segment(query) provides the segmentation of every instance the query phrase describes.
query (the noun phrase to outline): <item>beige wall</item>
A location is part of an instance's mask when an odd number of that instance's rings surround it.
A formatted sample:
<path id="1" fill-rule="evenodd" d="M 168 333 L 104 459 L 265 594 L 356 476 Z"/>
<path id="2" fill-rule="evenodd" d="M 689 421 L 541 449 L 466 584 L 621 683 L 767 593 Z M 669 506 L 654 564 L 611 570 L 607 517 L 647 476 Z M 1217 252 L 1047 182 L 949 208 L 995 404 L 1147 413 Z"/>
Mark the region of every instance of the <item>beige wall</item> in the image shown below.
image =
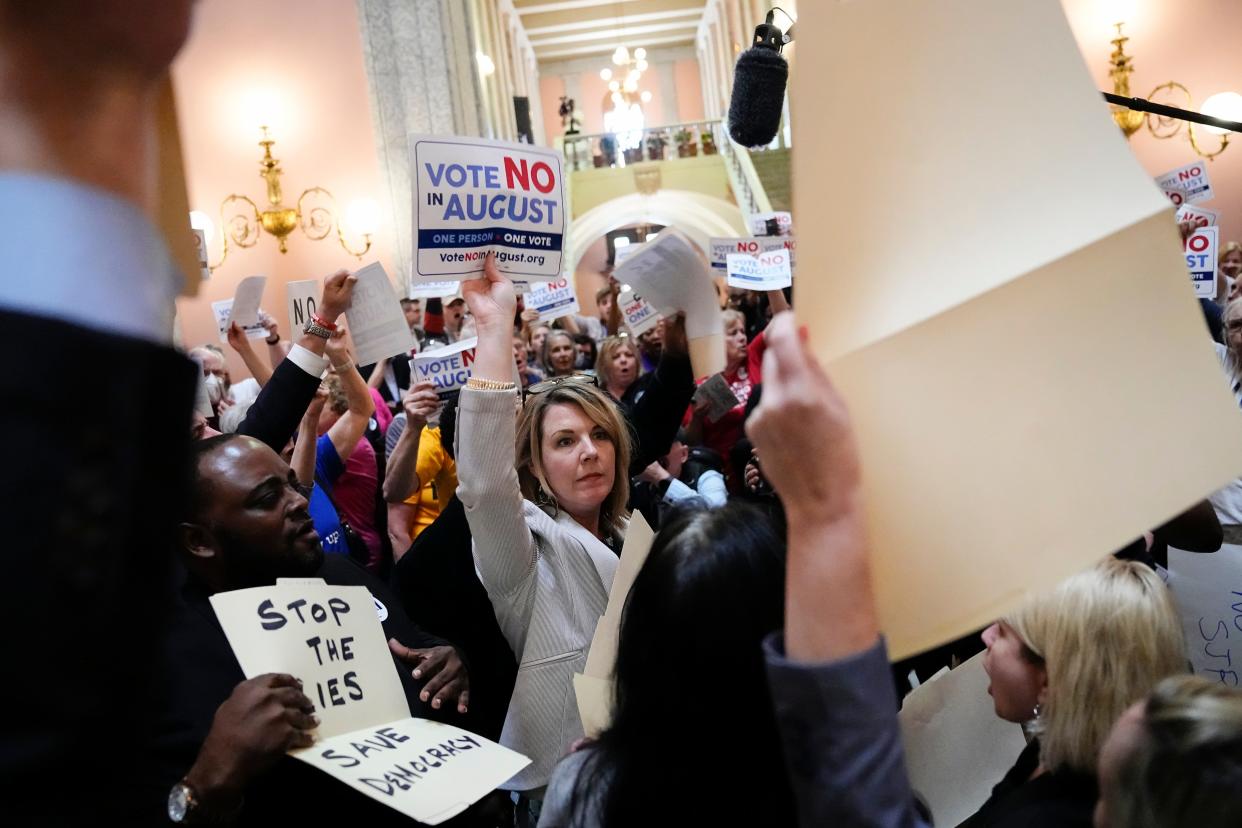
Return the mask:
<path id="1" fill-rule="evenodd" d="M 1187 86 L 1195 97 L 1195 108 L 1211 95 L 1223 91 L 1242 92 L 1242 50 L 1237 45 L 1242 26 L 1242 3 L 1237 0 L 1183 0 L 1175 4 L 1160 0 L 1128 0 L 1134 11 L 1124 30 L 1130 39 L 1125 49 L 1134 59 L 1135 72 L 1131 80 L 1131 93 L 1144 98 L 1157 85 L 1173 79 Z M 1090 71 L 1103 91 L 1113 90 L 1108 75 L 1108 57 L 1113 48 L 1109 41 L 1115 34 L 1107 10 L 1116 0 L 1061 0 Z M 1222 240 L 1242 238 L 1242 136 L 1235 136 L 1237 141 L 1207 167 L 1217 198 L 1202 205 L 1221 211 Z M 1130 146 L 1146 170 L 1154 176 L 1197 159 L 1184 137 L 1158 141 L 1144 129 L 1130 138 Z M 1029 123 L 1020 128 L 1040 129 L 1040 113 L 1033 113 Z M 1215 148 L 1215 137 L 1204 135 L 1204 141 Z"/>
<path id="2" fill-rule="evenodd" d="M 211 260 L 220 258 L 219 203 L 230 193 L 246 194 L 263 208 L 267 195 L 258 171 L 260 124 L 270 118 L 276 143 L 274 154 L 281 162 L 286 204 L 291 204 L 306 187 L 321 186 L 333 192 L 341 208 L 355 198 L 369 197 L 382 206 L 380 181 L 355 4 L 338 0 L 305 0 L 295 5 L 268 0 L 206 0 L 196 5 L 193 34 L 174 67 L 191 209 L 206 211 L 218 225 Z M 202 287 L 197 297 L 178 301 L 180 327 L 187 347 L 217 340 L 210 302 L 231 297 L 240 279 L 256 273 L 269 277 L 262 306 L 281 322 L 282 335 L 288 336 L 285 282 L 326 276 L 338 268 L 357 268 L 358 261 L 344 252 L 332 237 L 313 243 L 298 230 L 290 237 L 288 254 L 279 254 L 274 238 L 265 235 L 252 250 L 231 249 L 228 259 Z M 374 246 L 364 263 L 379 258 L 393 276 L 389 252 L 391 219 L 382 213 Z M 234 377 L 247 375 L 239 360 L 231 358 Z M 254 103 L 267 98 L 272 105 Z"/>

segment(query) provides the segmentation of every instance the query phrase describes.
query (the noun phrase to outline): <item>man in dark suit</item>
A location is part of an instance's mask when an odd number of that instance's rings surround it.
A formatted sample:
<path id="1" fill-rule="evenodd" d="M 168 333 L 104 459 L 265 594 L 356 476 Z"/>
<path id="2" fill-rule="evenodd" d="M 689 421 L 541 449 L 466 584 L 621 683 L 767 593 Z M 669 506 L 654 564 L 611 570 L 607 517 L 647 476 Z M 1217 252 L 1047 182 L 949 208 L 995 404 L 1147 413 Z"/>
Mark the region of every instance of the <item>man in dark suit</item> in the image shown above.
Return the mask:
<path id="1" fill-rule="evenodd" d="M 184 497 L 195 366 L 170 347 L 174 298 L 181 284 L 162 239 L 144 213 L 156 191 L 154 152 L 157 92 L 189 29 L 191 0 L 0 0 L 0 267 L 0 323 L 14 357 L 0 377 L 0 427 L 9 439 L 11 472 L 0 486 L 8 559 L 0 597 L 7 669 L 0 693 L 0 811 L 8 824 L 104 824 L 119 807 L 123 782 L 136 763 L 144 712 L 139 704 L 168 592 L 168 551 Z M 38 364 L 26 358 L 36 348 Z"/>

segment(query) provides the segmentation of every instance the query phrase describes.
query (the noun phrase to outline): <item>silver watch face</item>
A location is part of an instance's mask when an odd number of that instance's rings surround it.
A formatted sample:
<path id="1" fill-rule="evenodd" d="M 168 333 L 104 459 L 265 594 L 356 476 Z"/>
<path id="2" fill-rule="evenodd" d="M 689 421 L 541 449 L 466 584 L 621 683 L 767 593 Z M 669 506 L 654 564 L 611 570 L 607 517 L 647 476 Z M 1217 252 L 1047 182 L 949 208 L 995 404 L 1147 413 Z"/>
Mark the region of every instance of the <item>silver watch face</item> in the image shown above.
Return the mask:
<path id="1" fill-rule="evenodd" d="M 179 783 L 170 790 L 167 807 L 170 820 L 176 823 L 184 822 L 190 806 L 190 791 L 184 783 Z"/>

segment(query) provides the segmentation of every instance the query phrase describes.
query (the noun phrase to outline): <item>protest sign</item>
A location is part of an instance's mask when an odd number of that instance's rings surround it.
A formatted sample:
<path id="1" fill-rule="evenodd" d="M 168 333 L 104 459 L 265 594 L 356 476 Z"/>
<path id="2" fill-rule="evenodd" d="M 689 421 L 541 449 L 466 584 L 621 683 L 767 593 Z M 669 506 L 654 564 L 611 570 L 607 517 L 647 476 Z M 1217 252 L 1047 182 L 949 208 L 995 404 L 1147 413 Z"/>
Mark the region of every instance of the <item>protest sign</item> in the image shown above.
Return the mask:
<path id="1" fill-rule="evenodd" d="M 235 300 L 231 298 L 212 302 L 211 306 L 218 330 L 219 337 L 221 342 L 227 342 L 227 333 L 232 315 L 232 310 Z M 256 320 L 252 325 L 242 328 L 248 339 L 263 339 L 267 337 L 267 331 L 257 320 L 257 313 Z"/>
<path id="2" fill-rule="evenodd" d="M 290 281 L 286 286 L 290 327 L 290 338 L 295 339 L 303 330 L 305 325 L 318 310 L 317 304 L 321 297 L 321 284 L 318 279 Z"/>
<path id="3" fill-rule="evenodd" d="M 1218 242 L 1219 228 L 1215 226 L 1204 226 L 1196 229 L 1183 242 L 1186 263 L 1190 273 L 1196 296 L 1210 298 L 1215 297 L 1218 265 Z"/>
<path id="4" fill-rule="evenodd" d="M 1012 765 L 1027 743 L 1021 727 L 997 717 L 988 691 L 989 679 L 982 665 L 984 653 L 980 653 L 952 670 L 944 669 L 904 697 L 899 715 L 904 752 L 911 786 L 930 807 L 936 825 L 958 825 L 974 814 L 990 795 L 992 788 Z"/>
<path id="5" fill-rule="evenodd" d="M 639 296 L 635 295 L 632 289 L 621 293 L 618 298 L 624 324 L 632 336 L 638 336 L 655 326 L 660 320 L 660 316 L 656 309 Z"/>
<path id="6" fill-rule="evenodd" d="M 574 287 L 566 278 L 551 282 L 534 282 L 530 284 L 526 300 L 526 306 L 539 312 L 540 321 L 549 322 L 560 317 L 577 314 L 580 308 Z"/>
<path id="7" fill-rule="evenodd" d="M 583 673 L 575 674 L 573 683 L 585 734 L 590 737 L 595 736 L 611 722 L 613 676 L 617 652 L 617 643 L 624 605 L 635 580 L 650 551 L 654 538 L 654 532 L 640 513 L 636 511 L 631 516 L 616 573 L 614 577 L 605 612 L 597 624 L 588 653 Z"/>
<path id="8" fill-rule="evenodd" d="M 1168 548 L 1169 582 L 1179 609 L 1188 655 L 1196 675 L 1233 687 L 1239 687 L 1242 670 L 1242 646 L 1239 646 L 1239 664 L 1233 664 L 1232 649 L 1237 645 L 1242 645 L 1242 546 L 1226 543 L 1216 553 L 1208 554 L 1186 552 L 1172 547 Z"/>
<path id="9" fill-rule="evenodd" d="M 1014 607 L 1029 590 L 1044 590 L 1130 541 L 1139 527 L 1159 525 L 1242 472 L 1242 438 L 1237 409 L 1203 329 L 1202 311 L 1180 277 L 1186 261 L 1166 200 L 1100 110 L 1099 96 L 1059 3 L 996 3 L 989 0 L 919 3 L 904 0 L 869 0 L 865 3 L 809 3 L 799 6 L 799 38 L 814 38 L 818 48 L 801 53 L 790 96 L 795 145 L 833 146 L 832 153 L 794 153 L 792 176 L 799 225 L 817 229 L 799 241 L 799 266 L 816 277 L 800 282 L 796 314 L 809 331 L 811 346 L 850 408 L 861 459 L 876 600 L 891 657 L 901 658 L 985 626 Z M 1010 127 L 1034 110 L 1049 115 L 1045 129 L 1017 136 Z M 863 75 L 850 69 L 867 62 L 879 42 L 891 59 Z M 894 404 L 894 388 L 920 405 L 918 418 Z M 868 130 L 831 115 L 868 110 Z M 1005 77 L 1030 78 L 1019 101 Z M 924 124 L 935 117 L 937 140 L 928 143 Z M 972 67 L 1005 64 L 1006 77 Z M 1082 185 L 1067 199 L 1065 181 Z"/>
<path id="10" fill-rule="evenodd" d="M 666 228 L 614 271 L 615 277 L 649 302 L 666 317 L 683 310 L 686 315 L 686 329 L 693 368 L 696 375 L 706 377 L 724 369 L 723 325 L 713 277 L 696 248 L 687 238 L 672 228 Z"/>
<path id="11" fill-rule="evenodd" d="M 1209 180 L 1206 163 L 1201 161 L 1196 161 L 1178 168 L 1156 178 L 1156 182 L 1175 205 L 1180 207 L 1184 203 L 1193 203 L 1210 200 L 1215 196 Z"/>
<path id="12" fill-rule="evenodd" d="M 749 218 L 749 228 L 751 233 L 756 236 L 788 235 L 792 233 L 792 220 L 790 212 L 777 211 L 752 214 Z M 775 221 L 776 233 L 769 233 L 769 221 Z"/>
<path id="13" fill-rule="evenodd" d="M 411 167 L 414 171 L 413 203 L 415 252 L 411 281 L 417 283 L 471 278 L 482 271 L 486 252 L 495 251 L 497 267 L 506 274 L 531 280 L 555 280 L 561 277 L 563 243 L 567 220 L 560 153 L 553 149 L 472 138 L 413 136 L 410 142 Z"/>
<path id="14" fill-rule="evenodd" d="M 734 254 L 743 254 L 756 257 L 763 253 L 780 250 L 788 251 L 791 271 L 796 267 L 795 253 L 796 249 L 796 239 L 791 236 L 779 236 L 762 238 L 728 237 L 714 237 L 710 239 L 709 260 L 714 270 L 718 271 L 717 275 L 725 275 L 727 271 L 728 256 Z"/>
<path id="15" fill-rule="evenodd" d="M 271 672 L 289 673 L 301 681 L 303 691 L 315 704 L 319 725 L 314 746 L 291 752 L 291 756 L 316 767 L 366 795 L 420 821 L 433 825 L 452 817 L 530 763 L 523 756 L 459 728 L 410 717 L 407 700 L 377 612 L 378 602 L 365 587 L 330 586 L 316 579 L 282 580 L 274 585 L 211 595 L 211 604 L 247 678 Z"/>
<path id="16" fill-rule="evenodd" d="M 191 228 L 194 236 L 194 243 L 197 261 L 200 272 L 200 278 L 207 281 L 211 275 L 205 231 Z"/>
<path id="17" fill-rule="evenodd" d="M 644 243 L 631 243 L 614 247 L 614 267 L 618 266 L 631 256 L 639 251 Z"/>
<path id="18" fill-rule="evenodd" d="M 354 359 L 358 365 L 370 365 L 384 358 L 410 353 L 416 344 L 392 285 L 381 264 L 375 262 L 357 271 L 350 307 L 346 314 L 349 332 L 354 344 Z"/>
<path id="19" fill-rule="evenodd" d="M 722 417 L 739 404 L 739 400 L 722 374 L 718 373 L 711 376 L 696 389 L 695 398 L 707 400 L 709 406 L 707 414 L 711 421 L 719 421 Z"/>
<path id="20" fill-rule="evenodd" d="M 1190 221 L 1197 227 L 1216 226 L 1219 222 L 1219 212 L 1211 209 L 1189 204 L 1184 204 L 1176 211 L 1176 219 L 1179 223 L 1185 221 Z"/>
<path id="21" fill-rule="evenodd" d="M 477 336 L 448 346 L 418 354 L 411 362 L 411 381 L 415 383 L 430 382 L 441 396 L 464 387 L 471 376 L 477 342 Z"/>
<path id="22" fill-rule="evenodd" d="M 784 250 L 777 250 L 753 256 L 742 254 L 730 254 L 727 259 L 727 282 L 729 286 L 757 291 L 780 290 L 793 284 L 788 252 Z"/>

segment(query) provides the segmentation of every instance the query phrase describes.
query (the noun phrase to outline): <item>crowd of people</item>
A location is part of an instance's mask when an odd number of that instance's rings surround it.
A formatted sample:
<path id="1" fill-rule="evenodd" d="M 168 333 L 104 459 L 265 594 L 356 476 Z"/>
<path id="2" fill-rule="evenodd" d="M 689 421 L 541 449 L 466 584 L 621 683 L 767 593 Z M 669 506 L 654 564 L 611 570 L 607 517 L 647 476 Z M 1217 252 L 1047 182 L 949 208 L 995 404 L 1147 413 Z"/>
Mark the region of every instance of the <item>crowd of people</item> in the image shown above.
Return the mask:
<path id="1" fill-rule="evenodd" d="M 0 748 L 0 809 L 9 824 L 410 824 L 406 817 L 286 755 L 314 743 L 319 702 L 290 674 L 245 675 L 209 602 L 218 593 L 307 577 L 370 591 L 412 715 L 456 724 L 517 750 L 532 761 L 515 777 L 446 824 L 464 826 L 819 825 L 915 827 L 933 823 L 907 775 L 897 711 L 916 676 L 982 650 L 994 715 L 1025 729 L 1030 741 L 965 826 L 1089 826 L 1104 828 L 1209 828 L 1242 825 L 1242 689 L 1191 674 L 1174 597 L 1159 574 L 1168 544 L 1210 553 L 1242 525 L 1240 480 L 1160 527 L 1134 526 L 1135 541 L 1047 591 L 1036 593 L 982 631 L 912 660 L 890 664 L 874 599 L 860 461 L 851 416 L 791 312 L 792 293 L 722 292 L 723 380 L 735 403 L 713 409 L 691 364 L 684 320 L 677 314 L 635 337 L 619 325 L 615 284 L 596 295 L 599 314 L 540 322 L 492 260 L 453 297 L 401 303 L 421 349 L 478 338 L 468 384 L 448 399 L 412 379 L 405 357 L 357 366 L 346 326 L 356 278 L 343 270 L 325 279 L 313 321 L 285 337 L 269 319 L 265 357 L 234 327 L 226 341 L 252 377 L 234 383 L 224 352 L 212 344 L 181 353 L 172 347 L 167 248 L 137 205 L 154 187 L 151 148 L 131 135 L 154 126 L 153 103 L 189 27 L 188 2 L 0 3 L 0 131 L 47 141 L 3 140 L 0 258 L 29 263 L 29 279 L 0 281 L 0 319 L 15 342 L 45 342 L 49 364 L 0 373 L 19 472 L 3 490 L 14 550 L 4 598 L 12 673 L 0 698 L 7 712 Z M 658 531 L 626 600 L 617 641 L 612 717 L 601 733 L 585 739 L 571 678 L 583 670 L 635 512 Z M 1226 382 L 1242 404 L 1242 299 L 1235 297 L 1242 253 L 1225 246 L 1222 290 L 1204 308 Z M 85 363 L 104 366 L 118 403 L 85 411 L 79 385 L 60 381 Z M 87 251 L 60 238 L 65 225 L 96 244 Z M 101 53 L 115 72 L 94 72 Z"/>

